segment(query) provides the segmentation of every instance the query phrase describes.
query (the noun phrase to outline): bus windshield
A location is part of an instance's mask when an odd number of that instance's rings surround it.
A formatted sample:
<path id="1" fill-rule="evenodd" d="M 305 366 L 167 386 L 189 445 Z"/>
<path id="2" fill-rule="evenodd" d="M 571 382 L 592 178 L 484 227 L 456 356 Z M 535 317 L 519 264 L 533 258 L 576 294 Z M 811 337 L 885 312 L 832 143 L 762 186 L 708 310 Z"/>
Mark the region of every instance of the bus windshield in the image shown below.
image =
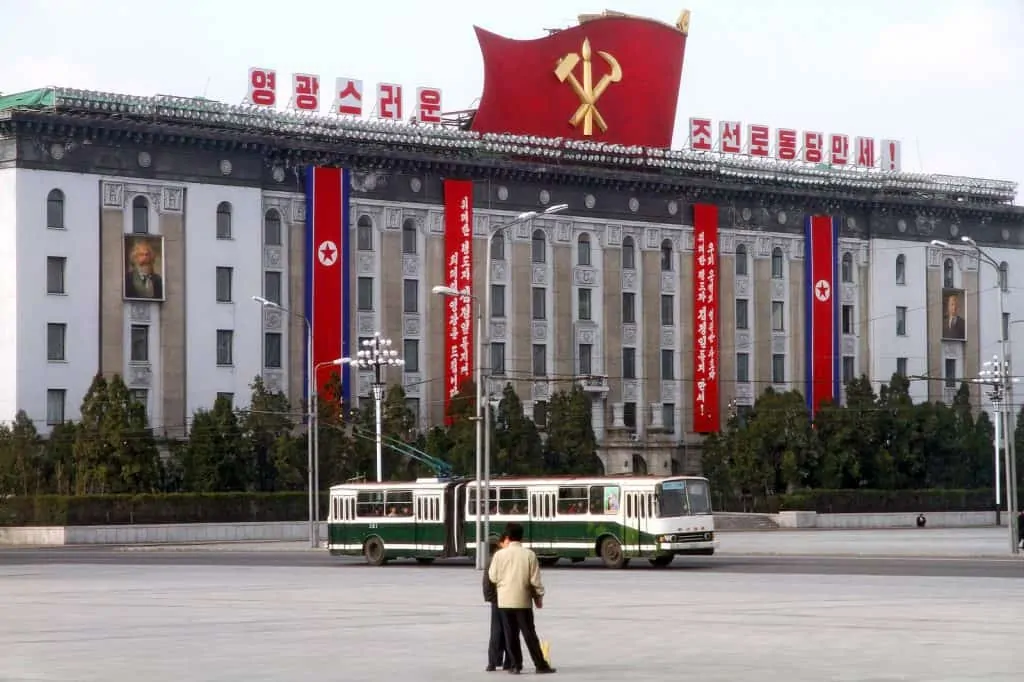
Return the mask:
<path id="1" fill-rule="evenodd" d="M 708 515 L 712 513 L 707 482 L 702 480 L 679 480 L 675 481 L 668 481 L 658 485 L 658 516 L 663 518 L 696 515 Z"/>

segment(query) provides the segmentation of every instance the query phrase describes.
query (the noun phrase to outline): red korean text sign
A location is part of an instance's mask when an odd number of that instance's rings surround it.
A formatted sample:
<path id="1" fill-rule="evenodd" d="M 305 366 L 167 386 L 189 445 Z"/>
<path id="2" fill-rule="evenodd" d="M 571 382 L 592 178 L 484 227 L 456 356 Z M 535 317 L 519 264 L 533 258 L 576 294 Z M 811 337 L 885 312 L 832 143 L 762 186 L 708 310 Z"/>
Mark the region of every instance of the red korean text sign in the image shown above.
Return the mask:
<path id="1" fill-rule="evenodd" d="M 718 238 L 718 207 L 710 204 L 695 204 L 693 208 L 694 240 L 694 389 L 694 404 L 693 431 L 697 433 L 712 433 L 720 430 L 719 382 L 719 316 L 718 293 L 719 269 Z"/>
<path id="2" fill-rule="evenodd" d="M 484 63 L 484 90 L 472 124 L 475 131 L 590 140 L 596 142 L 664 148 L 671 147 L 687 35 L 682 30 L 657 21 L 631 17 L 604 17 L 534 40 L 513 40 L 476 27 Z"/>
<path id="3" fill-rule="evenodd" d="M 468 296 L 473 291 L 473 233 L 472 180 L 444 180 L 445 229 L 445 264 L 444 281 L 445 285 L 467 296 L 447 296 L 445 303 L 445 413 L 448 414 L 450 400 L 473 378 L 474 358 L 473 300 Z"/>

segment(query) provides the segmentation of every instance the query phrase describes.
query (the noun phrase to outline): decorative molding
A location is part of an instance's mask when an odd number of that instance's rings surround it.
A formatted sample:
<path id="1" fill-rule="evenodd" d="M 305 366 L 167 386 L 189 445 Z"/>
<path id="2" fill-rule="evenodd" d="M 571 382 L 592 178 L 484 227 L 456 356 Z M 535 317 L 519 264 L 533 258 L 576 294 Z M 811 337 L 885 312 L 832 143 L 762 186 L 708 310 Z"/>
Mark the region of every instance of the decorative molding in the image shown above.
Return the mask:
<path id="1" fill-rule="evenodd" d="M 402 226 L 402 220 L 403 214 L 401 208 L 384 207 L 384 229 L 389 230 L 400 230 Z"/>
<path id="2" fill-rule="evenodd" d="M 533 381 L 531 388 L 531 397 L 534 402 L 541 401 L 547 401 L 550 396 L 550 384 L 546 381 Z"/>
<path id="3" fill-rule="evenodd" d="M 284 266 L 283 246 L 264 246 L 264 268 L 268 269 L 281 270 Z"/>
<path id="4" fill-rule="evenodd" d="M 548 325 L 547 321 L 532 321 L 531 326 L 531 336 L 533 341 L 546 341 L 548 336 Z"/>
<path id="5" fill-rule="evenodd" d="M 736 296 L 740 298 L 746 297 L 749 293 L 750 289 L 750 280 L 749 276 L 743 275 L 735 276 L 734 289 Z"/>
<path id="6" fill-rule="evenodd" d="M 756 258 L 770 258 L 772 251 L 772 241 L 770 237 L 764 236 L 757 236 L 755 242 L 756 247 L 754 250 L 753 256 Z"/>
<path id="7" fill-rule="evenodd" d="M 857 287 L 853 284 L 847 283 L 842 285 L 842 301 L 845 303 L 850 303 L 856 301 L 856 293 Z"/>
<path id="8" fill-rule="evenodd" d="M 638 381 L 634 379 L 630 379 L 628 380 L 623 380 L 622 386 L 623 402 L 635 402 L 639 399 Z"/>
<path id="9" fill-rule="evenodd" d="M 291 210 L 292 222 L 295 223 L 304 224 L 306 220 L 306 210 L 307 204 L 304 198 L 294 199 L 291 203 Z"/>
<path id="10" fill-rule="evenodd" d="M 486 396 L 492 399 L 500 400 L 503 394 L 505 385 L 508 381 L 504 377 L 496 378 L 491 378 L 487 378 L 485 386 Z"/>
<path id="11" fill-rule="evenodd" d="M 927 248 L 927 267 L 932 268 L 938 268 L 942 266 L 942 252 L 939 247 L 929 246 Z"/>
<path id="12" fill-rule="evenodd" d="M 129 371 L 128 383 L 130 387 L 142 387 L 149 388 L 152 384 L 152 365 L 148 362 L 140 363 L 131 362 L 128 367 Z"/>
<path id="13" fill-rule="evenodd" d="M 444 234 L 444 214 L 440 211 L 428 211 L 428 221 L 429 231 L 431 234 L 442 235 Z"/>
<path id="14" fill-rule="evenodd" d="M 773 300 L 785 301 L 786 297 L 786 292 L 785 281 L 781 279 L 772 279 L 772 296 Z"/>
<path id="15" fill-rule="evenodd" d="M 403 314 L 403 337 L 419 337 L 422 330 L 422 325 L 420 315 L 415 313 L 410 314 Z"/>
<path id="16" fill-rule="evenodd" d="M 675 348 L 676 337 L 675 328 L 671 326 L 661 326 L 661 348 Z"/>
<path id="17" fill-rule="evenodd" d="M 490 222 L 491 215 L 481 212 L 475 212 L 473 217 L 474 219 L 473 232 L 474 236 L 485 237 L 489 236 Z"/>
<path id="18" fill-rule="evenodd" d="M 784 354 L 787 350 L 788 340 L 785 332 L 773 332 L 771 344 L 771 349 L 773 354 Z"/>
<path id="19" fill-rule="evenodd" d="M 805 254 L 805 238 L 801 237 L 797 237 L 790 240 L 791 247 L 790 250 L 790 258 L 794 260 L 804 260 Z"/>
<path id="20" fill-rule="evenodd" d="M 842 354 L 845 356 L 851 356 L 856 354 L 857 339 L 855 336 L 847 334 L 842 336 Z"/>
<path id="21" fill-rule="evenodd" d="M 661 237 L 660 229 L 656 227 L 645 227 L 644 230 L 644 244 L 643 248 L 646 250 L 655 250 L 660 249 Z"/>
<path id="22" fill-rule="evenodd" d="M 621 287 L 623 291 L 631 292 L 635 292 L 637 288 L 636 284 L 637 278 L 637 271 L 634 269 L 623 269 L 621 272 Z"/>
<path id="23" fill-rule="evenodd" d="M 532 285 L 537 286 L 543 286 L 547 284 L 547 266 L 544 264 L 534 264 L 532 268 Z"/>
<path id="24" fill-rule="evenodd" d="M 423 383 L 422 375 L 419 373 L 403 373 L 402 383 L 407 397 L 420 397 Z"/>
<path id="25" fill-rule="evenodd" d="M 151 319 L 150 304 L 137 302 L 133 302 L 129 304 L 129 317 L 132 322 L 149 322 Z"/>
<path id="26" fill-rule="evenodd" d="M 662 403 L 677 403 L 679 395 L 679 382 L 675 380 L 663 380 L 661 383 L 661 394 L 660 398 Z"/>
<path id="27" fill-rule="evenodd" d="M 376 259 L 374 254 L 369 252 L 359 252 L 357 258 L 357 271 L 359 275 L 371 275 L 375 274 Z"/>
<path id="28" fill-rule="evenodd" d="M 102 182 L 102 195 L 104 208 L 111 208 L 122 209 L 124 204 L 124 190 L 125 188 L 123 183 L 109 182 Z"/>
<path id="29" fill-rule="evenodd" d="M 577 344 L 587 344 L 594 345 L 597 340 L 596 328 L 591 326 L 581 326 L 577 322 L 576 339 Z"/>
<path id="30" fill-rule="evenodd" d="M 505 261 L 493 261 L 490 263 L 491 271 L 491 278 L 493 283 L 502 283 L 506 282 L 507 262 Z"/>
<path id="31" fill-rule="evenodd" d="M 740 383 L 735 385 L 735 398 L 739 404 L 750 404 L 753 399 L 753 386 L 749 383 Z"/>
<path id="32" fill-rule="evenodd" d="M 489 326 L 489 340 L 498 341 L 505 341 L 507 337 L 507 321 L 499 321 L 491 320 Z"/>
<path id="33" fill-rule="evenodd" d="M 610 224 L 606 226 L 607 242 L 608 246 L 621 246 L 623 237 L 621 225 Z"/>
<path id="34" fill-rule="evenodd" d="M 274 369 L 264 369 L 262 375 L 262 379 L 269 393 L 279 393 L 283 391 L 284 382 L 283 371 Z"/>
<path id="35" fill-rule="evenodd" d="M 565 221 L 557 221 L 555 225 L 555 241 L 562 243 L 568 243 L 571 241 L 572 229 L 572 223 Z"/>
<path id="36" fill-rule="evenodd" d="M 376 317 L 374 313 L 367 313 L 357 313 L 357 332 L 359 336 L 372 336 L 376 329 Z"/>
<path id="37" fill-rule="evenodd" d="M 661 293 L 673 293 L 676 291 L 677 273 L 673 271 L 661 272 Z"/>
<path id="38" fill-rule="evenodd" d="M 597 269 L 589 266 L 578 266 L 573 268 L 573 281 L 576 286 L 585 286 L 590 287 L 599 286 L 599 275 Z"/>
<path id="39" fill-rule="evenodd" d="M 263 325 L 266 330 L 273 331 L 281 331 L 283 327 L 283 314 L 281 310 L 273 308 L 265 307 L 263 309 Z"/>
<path id="40" fill-rule="evenodd" d="M 419 278 L 421 262 L 418 255 L 410 254 L 404 254 L 402 257 L 402 271 L 404 277 L 415 278 Z"/>
<path id="41" fill-rule="evenodd" d="M 357 388 L 357 396 L 362 397 L 368 397 L 371 395 L 372 385 L 374 378 L 373 372 L 359 372 L 357 378 L 356 386 Z"/>
<path id="42" fill-rule="evenodd" d="M 737 239 L 735 234 L 728 232 L 722 232 L 719 236 L 719 249 L 720 253 L 735 253 L 737 243 Z"/>
<path id="43" fill-rule="evenodd" d="M 737 331 L 735 334 L 734 345 L 738 351 L 748 351 L 752 344 L 752 337 L 750 331 Z"/>

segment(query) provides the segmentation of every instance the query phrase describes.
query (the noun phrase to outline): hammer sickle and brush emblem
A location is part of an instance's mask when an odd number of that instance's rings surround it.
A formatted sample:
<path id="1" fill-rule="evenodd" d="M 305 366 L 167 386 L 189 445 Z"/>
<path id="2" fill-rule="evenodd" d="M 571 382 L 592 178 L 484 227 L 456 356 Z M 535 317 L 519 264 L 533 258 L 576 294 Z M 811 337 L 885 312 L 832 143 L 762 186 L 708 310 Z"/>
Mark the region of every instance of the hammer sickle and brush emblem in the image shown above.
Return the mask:
<path id="1" fill-rule="evenodd" d="M 620 82 L 623 75 L 621 67 L 616 58 L 607 52 L 600 51 L 596 52 L 608 65 L 610 72 L 602 76 L 595 86 L 593 82 L 594 77 L 592 59 L 592 53 L 589 39 L 585 39 L 580 53 L 571 53 L 560 59 L 554 72 L 560 82 L 568 82 L 580 101 L 579 106 L 569 121 L 572 126 L 578 127 L 582 121 L 584 136 L 593 136 L 594 122 L 604 133 L 608 128 L 607 123 L 596 106 L 598 101 L 611 84 Z M 582 61 L 582 84 L 573 72 Z"/>

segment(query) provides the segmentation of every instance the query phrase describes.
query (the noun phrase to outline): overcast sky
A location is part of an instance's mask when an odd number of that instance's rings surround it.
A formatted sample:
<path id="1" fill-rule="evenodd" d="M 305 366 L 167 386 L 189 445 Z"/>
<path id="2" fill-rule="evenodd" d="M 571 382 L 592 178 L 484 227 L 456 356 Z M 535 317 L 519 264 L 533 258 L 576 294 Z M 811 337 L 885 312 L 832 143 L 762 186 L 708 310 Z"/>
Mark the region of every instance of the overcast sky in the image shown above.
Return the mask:
<path id="1" fill-rule="evenodd" d="M 326 84 L 338 76 L 361 77 L 369 90 L 378 81 L 442 87 L 445 110 L 466 108 L 481 94 L 482 67 L 473 24 L 516 38 L 541 37 L 544 29 L 571 26 L 579 13 L 613 9 L 673 22 L 683 8 L 692 12 L 679 104 L 675 146 L 685 145 L 689 116 L 903 140 L 903 170 L 1024 181 L 1024 0 L 679 0 L 582 0 L 494 2 L 355 1 L 179 0 L 138 4 L 111 0 L 0 0 L 4 20 L 0 28 L 0 92 L 11 92 L 52 85 L 140 94 L 202 95 L 237 104 L 244 99 L 248 66 L 274 67 L 288 86 L 292 71 L 319 73 Z"/>

